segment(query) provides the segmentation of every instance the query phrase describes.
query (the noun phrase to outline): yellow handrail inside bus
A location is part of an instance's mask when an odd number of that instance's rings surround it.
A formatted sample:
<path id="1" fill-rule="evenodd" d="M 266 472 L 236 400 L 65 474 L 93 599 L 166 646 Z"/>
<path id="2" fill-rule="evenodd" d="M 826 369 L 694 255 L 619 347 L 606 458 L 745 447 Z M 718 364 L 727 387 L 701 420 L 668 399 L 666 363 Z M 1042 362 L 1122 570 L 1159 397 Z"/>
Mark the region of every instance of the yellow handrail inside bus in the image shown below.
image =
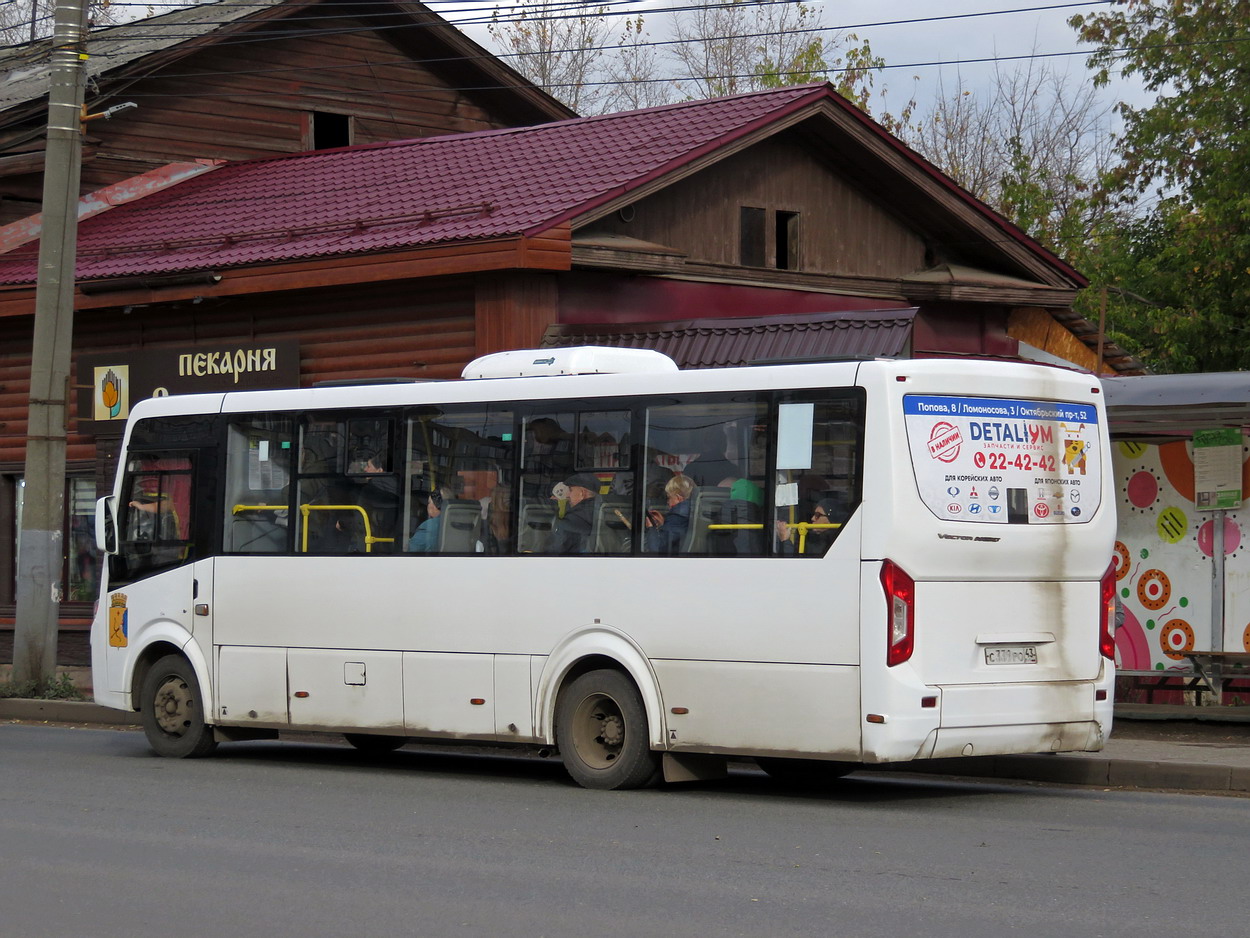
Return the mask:
<path id="1" fill-rule="evenodd" d="M 359 512 L 363 520 L 365 531 L 365 552 L 371 552 L 372 545 L 376 543 L 394 543 L 394 537 L 377 537 L 372 535 L 371 522 L 366 510 L 358 505 L 323 505 L 301 504 L 299 509 L 303 518 L 303 530 L 300 552 L 308 552 L 308 522 L 310 513 L 315 510 L 348 511 Z M 272 511 L 285 510 L 290 506 L 265 504 L 255 505 L 236 504 L 232 508 L 232 514 L 254 511 Z"/>
<path id="2" fill-rule="evenodd" d="M 800 522 L 788 525 L 799 530 L 798 553 L 803 554 L 805 547 L 806 534 L 810 530 L 817 530 L 840 529 L 843 523 L 820 523 Z M 741 524 L 709 524 L 707 527 L 709 531 L 724 530 L 762 530 L 765 526 L 761 523 L 745 523 Z"/>
<path id="3" fill-rule="evenodd" d="M 363 520 L 365 531 L 365 553 L 371 552 L 372 545 L 376 543 L 393 543 L 395 538 L 387 537 L 376 537 L 372 535 L 371 524 L 367 511 L 360 505 L 323 505 L 301 504 L 299 509 L 303 518 L 303 528 L 301 544 L 301 552 L 307 552 L 308 546 L 309 516 L 312 511 L 354 511 L 359 513 Z"/>

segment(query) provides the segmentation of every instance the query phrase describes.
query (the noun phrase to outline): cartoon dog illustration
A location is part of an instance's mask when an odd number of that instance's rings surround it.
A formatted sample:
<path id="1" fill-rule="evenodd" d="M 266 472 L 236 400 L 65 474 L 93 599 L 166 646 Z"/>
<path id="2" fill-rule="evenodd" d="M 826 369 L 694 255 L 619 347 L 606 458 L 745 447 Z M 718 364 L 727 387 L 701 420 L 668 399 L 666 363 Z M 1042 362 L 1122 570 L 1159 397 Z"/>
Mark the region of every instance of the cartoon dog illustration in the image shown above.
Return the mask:
<path id="1" fill-rule="evenodd" d="M 1069 476 L 1079 469 L 1081 475 L 1086 475 L 1086 451 L 1087 443 L 1082 440 L 1065 439 L 1064 454 L 1062 460 L 1067 469 Z"/>

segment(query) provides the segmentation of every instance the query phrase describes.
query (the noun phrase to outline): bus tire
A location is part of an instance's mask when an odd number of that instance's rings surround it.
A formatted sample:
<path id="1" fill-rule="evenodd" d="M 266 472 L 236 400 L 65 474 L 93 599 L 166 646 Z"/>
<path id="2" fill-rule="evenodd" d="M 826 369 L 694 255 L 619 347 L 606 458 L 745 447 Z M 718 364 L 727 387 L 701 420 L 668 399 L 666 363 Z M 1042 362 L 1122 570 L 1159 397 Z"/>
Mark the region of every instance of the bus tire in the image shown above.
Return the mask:
<path id="1" fill-rule="evenodd" d="M 144 677 L 141 687 L 140 707 L 143 727 L 150 746 L 160 756 L 175 758 L 197 758 L 208 754 L 217 746 L 211 726 L 206 723 L 200 687 L 191 664 L 182 655 L 168 655 L 155 662 Z"/>
<path id="2" fill-rule="evenodd" d="M 841 778 L 861 767 L 858 763 L 802 759 L 756 757 L 756 763 L 769 777 L 782 784 L 794 787 L 811 788 L 822 787 Z"/>
<path id="3" fill-rule="evenodd" d="M 632 681 L 619 671 L 605 669 L 588 672 L 576 678 L 561 691 L 556 708 L 556 740 L 565 769 L 578 784 L 589 789 L 616 790 L 646 787 L 658 782 L 661 770 L 661 755 L 650 748 L 647 719 L 641 696 Z"/>
<path id="4" fill-rule="evenodd" d="M 374 756 L 380 756 L 394 751 L 406 744 L 408 740 L 407 737 L 384 735 L 345 733 L 344 738 L 351 746 L 365 755 Z"/>

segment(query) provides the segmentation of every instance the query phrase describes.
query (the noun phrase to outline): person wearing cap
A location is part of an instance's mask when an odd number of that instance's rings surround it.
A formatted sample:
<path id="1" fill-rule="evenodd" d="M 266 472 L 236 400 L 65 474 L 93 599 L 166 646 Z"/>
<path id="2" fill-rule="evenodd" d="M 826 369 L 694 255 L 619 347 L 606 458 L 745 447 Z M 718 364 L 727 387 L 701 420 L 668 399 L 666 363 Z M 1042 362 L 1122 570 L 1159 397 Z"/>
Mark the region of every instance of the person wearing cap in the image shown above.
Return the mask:
<path id="1" fill-rule="evenodd" d="M 830 527 L 809 528 L 805 539 L 803 553 L 807 555 L 822 555 L 835 538 L 838 529 Z M 823 498 L 817 502 L 813 508 L 809 523 L 813 525 L 831 525 L 835 517 L 839 515 L 837 499 L 831 498 Z M 799 544 L 799 528 L 782 521 L 777 521 L 776 528 L 778 540 L 784 545 L 789 545 L 789 551 L 783 548 L 783 552 L 797 552 Z"/>
<path id="2" fill-rule="evenodd" d="M 593 473 L 575 473 L 563 482 L 568 490 L 568 508 L 553 534 L 549 549 L 550 553 L 563 554 L 587 553 L 589 549 L 595 510 L 595 498 L 599 493 L 602 483 Z"/>

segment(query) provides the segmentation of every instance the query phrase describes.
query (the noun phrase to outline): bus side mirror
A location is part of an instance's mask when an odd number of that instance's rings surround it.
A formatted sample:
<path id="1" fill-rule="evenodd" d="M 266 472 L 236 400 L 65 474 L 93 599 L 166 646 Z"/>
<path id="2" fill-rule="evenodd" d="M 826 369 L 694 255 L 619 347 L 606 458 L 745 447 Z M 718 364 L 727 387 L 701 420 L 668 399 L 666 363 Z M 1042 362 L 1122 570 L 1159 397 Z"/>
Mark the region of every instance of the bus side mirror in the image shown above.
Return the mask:
<path id="1" fill-rule="evenodd" d="M 107 496 L 99 499 L 96 504 L 95 525 L 95 539 L 98 549 L 107 554 L 118 554 L 118 545 L 116 519 L 116 496 Z"/>

